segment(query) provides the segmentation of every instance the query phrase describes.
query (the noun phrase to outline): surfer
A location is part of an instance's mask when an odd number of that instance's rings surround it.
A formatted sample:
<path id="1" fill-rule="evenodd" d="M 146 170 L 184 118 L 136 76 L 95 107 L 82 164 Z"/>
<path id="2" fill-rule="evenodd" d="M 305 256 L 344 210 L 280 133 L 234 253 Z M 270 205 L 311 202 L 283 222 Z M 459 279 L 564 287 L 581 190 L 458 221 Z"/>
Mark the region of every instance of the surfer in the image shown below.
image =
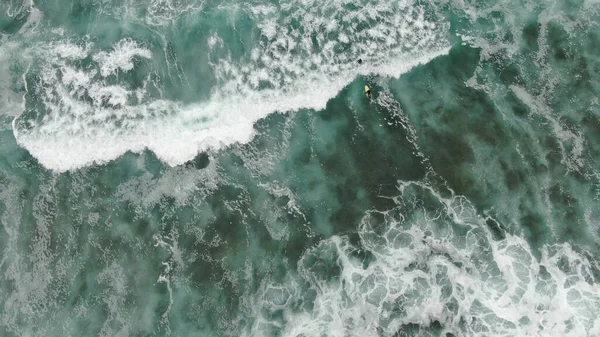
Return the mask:
<path id="1" fill-rule="evenodd" d="M 369 86 L 365 85 L 364 89 L 365 91 L 366 96 L 370 99 L 371 97 L 371 88 L 370 90 Z M 357 61 L 359 65 L 363 63 L 362 57 L 361 59 L 360 57 Z"/>

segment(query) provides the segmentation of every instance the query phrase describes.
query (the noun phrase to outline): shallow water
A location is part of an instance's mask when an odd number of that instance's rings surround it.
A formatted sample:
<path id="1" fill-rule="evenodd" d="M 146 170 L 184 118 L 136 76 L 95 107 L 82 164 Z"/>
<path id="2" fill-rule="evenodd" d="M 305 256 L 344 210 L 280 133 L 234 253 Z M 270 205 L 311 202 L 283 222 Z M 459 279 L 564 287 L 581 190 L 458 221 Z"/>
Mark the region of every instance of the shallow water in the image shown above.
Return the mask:
<path id="1" fill-rule="evenodd" d="M 1 231 L 0 336 L 594 336 L 600 335 L 600 40 L 600 4 L 596 1 L 394 1 L 258 1 L 246 2 L 179 0 L 0 1 L 0 215 Z M 366 83 L 374 90 L 371 101 L 362 94 Z"/>

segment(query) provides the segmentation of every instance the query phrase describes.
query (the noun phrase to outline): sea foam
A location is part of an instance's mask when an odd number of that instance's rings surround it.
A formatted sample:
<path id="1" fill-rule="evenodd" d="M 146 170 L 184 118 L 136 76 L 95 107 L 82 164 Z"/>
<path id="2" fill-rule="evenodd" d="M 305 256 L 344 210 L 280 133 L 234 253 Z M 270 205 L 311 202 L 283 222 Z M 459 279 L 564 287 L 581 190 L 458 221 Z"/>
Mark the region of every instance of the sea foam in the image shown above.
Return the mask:
<path id="1" fill-rule="evenodd" d="M 402 195 L 395 198 L 396 207 L 386 211 L 369 211 L 359 226 L 360 243 L 351 243 L 348 237 L 337 235 L 323 241 L 304 253 L 298 264 L 298 273 L 282 282 L 264 282 L 251 308 L 258 317 L 246 336 L 260 336 L 281 328 L 281 336 L 374 336 L 424 335 L 437 324 L 441 331 L 434 335 L 475 336 L 596 336 L 599 331 L 600 285 L 597 278 L 599 264 L 567 244 L 543 246 L 539 257 L 523 237 L 507 234 L 503 239 L 495 239 L 468 200 L 461 196 L 442 197 L 425 182 L 402 182 L 398 183 Z M 436 203 L 425 205 L 423 194 L 430 196 Z M 424 330 L 418 335 L 414 329 Z"/>
<path id="2" fill-rule="evenodd" d="M 448 28 L 443 24 L 434 24 L 425 18 L 424 10 L 407 2 L 399 3 L 369 4 L 347 13 L 335 14 L 339 24 L 331 25 L 326 13 L 334 10 L 333 4 L 307 2 L 299 9 L 284 3 L 278 11 L 262 6 L 251 7 L 252 17 L 263 37 L 248 58 L 237 61 L 221 57 L 212 64 L 216 82 L 207 101 L 188 104 L 157 98 L 148 98 L 145 85 L 135 90 L 120 82 L 120 74 L 128 74 L 141 62 L 152 62 L 152 52 L 140 43 L 128 38 L 120 40 L 110 50 L 95 50 L 91 45 L 63 42 L 49 47 L 35 97 L 41 97 L 46 111 L 33 118 L 27 112 L 13 121 L 14 134 L 20 145 L 26 148 L 45 167 L 60 172 L 71 170 L 95 163 L 100 164 L 113 160 L 128 151 L 138 152 L 149 149 L 170 166 L 179 165 L 193 158 L 198 152 L 250 141 L 254 135 L 253 124 L 271 113 L 308 109 L 320 110 L 347 85 L 359 76 L 375 74 L 396 77 L 416 66 L 448 52 L 449 46 L 443 36 Z M 217 43 L 222 46 L 226 43 L 215 32 L 206 38 L 210 53 Z M 289 27 L 293 18 L 302 24 L 303 32 Z M 94 67 L 81 67 L 79 60 L 91 59 Z M 355 62 L 359 57 L 365 61 L 361 66 Z"/>

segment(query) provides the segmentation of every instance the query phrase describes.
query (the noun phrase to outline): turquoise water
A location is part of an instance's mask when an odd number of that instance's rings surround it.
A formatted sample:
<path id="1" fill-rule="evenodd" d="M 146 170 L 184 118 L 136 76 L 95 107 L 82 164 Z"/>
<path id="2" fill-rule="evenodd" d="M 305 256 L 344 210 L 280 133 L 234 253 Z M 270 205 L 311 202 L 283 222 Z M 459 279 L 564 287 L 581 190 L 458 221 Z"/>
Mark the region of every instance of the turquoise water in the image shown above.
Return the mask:
<path id="1" fill-rule="evenodd" d="M 596 1 L 501 0 L 497 1 L 257 1 L 244 2 L 181 0 L 1 0 L 0 5 L 0 265 L 0 336 L 295 336 L 600 336 L 600 2 Z M 363 95 L 364 84 L 374 89 L 371 101 Z"/>

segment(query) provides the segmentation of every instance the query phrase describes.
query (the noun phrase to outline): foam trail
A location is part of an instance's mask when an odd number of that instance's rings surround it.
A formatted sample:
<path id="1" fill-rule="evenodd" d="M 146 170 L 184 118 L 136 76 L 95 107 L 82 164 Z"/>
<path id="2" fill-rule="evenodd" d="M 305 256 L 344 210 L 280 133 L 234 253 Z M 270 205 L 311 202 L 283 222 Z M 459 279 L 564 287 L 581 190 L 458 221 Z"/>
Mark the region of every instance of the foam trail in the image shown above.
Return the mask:
<path id="1" fill-rule="evenodd" d="M 13 132 L 20 145 L 24 146 L 44 166 L 58 172 L 76 169 L 93 163 L 100 164 L 105 163 L 118 157 L 126 151 L 140 152 L 147 148 L 152 151 L 162 160 L 172 166 L 179 165 L 191 159 L 200 151 L 223 148 L 237 142 L 245 143 L 251 140 L 253 135 L 253 123 L 273 112 L 286 112 L 305 108 L 319 110 L 325 107 L 328 100 L 336 96 L 338 92 L 353 79 L 349 76 L 345 77 L 330 80 L 325 77 L 317 82 L 330 84 L 325 87 L 314 86 L 311 82 L 299 84 L 299 93 L 291 95 L 268 90 L 243 97 L 215 97 L 205 105 L 185 106 L 166 101 L 157 101 L 145 106 L 128 108 L 124 113 L 129 115 L 144 114 L 150 110 L 159 111 L 167 115 L 178 114 L 178 119 L 163 117 L 148 121 L 143 125 L 132 125 L 132 129 L 120 133 L 109 126 L 95 128 L 93 135 L 77 133 L 77 129 L 85 126 L 70 123 L 72 118 L 66 117 L 59 123 L 31 132 L 22 133 L 17 125 L 17 120 L 13 120 Z M 415 66 L 447 53 L 448 48 L 407 62 L 393 61 L 379 73 L 388 76 L 398 76 Z M 107 101 L 117 100 L 122 103 L 126 94 L 120 89 L 113 88 L 112 93 Z M 109 108 L 98 108 L 94 113 L 98 116 L 107 116 L 114 112 Z M 367 75 L 372 69 L 366 68 L 358 74 Z M 74 109 L 87 110 L 84 106 L 74 104 Z M 245 111 L 244 115 L 235 115 L 239 111 Z M 104 86 L 104 91 L 111 91 Z"/>
<path id="2" fill-rule="evenodd" d="M 13 132 L 19 144 L 24 147 L 45 167 L 60 172 L 111 161 L 128 151 L 140 152 L 148 148 L 169 165 L 175 166 L 190 160 L 200 151 L 215 150 L 237 143 L 244 143 L 252 140 L 254 123 L 272 113 L 308 109 L 320 110 L 346 86 L 358 76 L 372 74 L 397 77 L 416 66 L 448 53 L 449 47 L 444 37 L 447 26 L 425 20 L 425 10 L 408 2 L 393 4 L 369 4 L 340 18 L 337 25 L 325 25 L 326 13 L 334 9 L 334 5 L 308 2 L 300 9 L 291 10 L 290 4 L 283 5 L 278 11 L 258 6 L 249 9 L 263 37 L 252 51 L 249 59 L 237 61 L 222 57 L 213 64 L 216 80 L 209 101 L 186 105 L 164 99 L 148 97 L 146 84 L 151 81 L 149 74 L 143 87 L 134 89 L 118 81 L 118 76 L 134 71 L 137 63 L 152 62 L 152 52 L 128 37 L 120 41 L 110 50 L 94 51 L 93 46 L 62 43 L 51 46 L 45 58 L 49 60 L 42 71 L 37 89 L 46 111 L 38 114 L 26 113 L 13 120 Z M 290 27 L 290 18 L 298 20 L 303 25 L 303 33 Z M 208 37 L 207 45 L 214 47 L 220 37 L 215 32 Z M 79 61 L 90 57 L 94 67 L 81 67 Z M 355 66 L 358 56 L 365 60 L 362 66 Z M 339 48 L 351 49 L 340 53 Z M 367 29 L 359 28 L 367 22 Z M 328 32 L 323 34 L 323 24 Z"/>

